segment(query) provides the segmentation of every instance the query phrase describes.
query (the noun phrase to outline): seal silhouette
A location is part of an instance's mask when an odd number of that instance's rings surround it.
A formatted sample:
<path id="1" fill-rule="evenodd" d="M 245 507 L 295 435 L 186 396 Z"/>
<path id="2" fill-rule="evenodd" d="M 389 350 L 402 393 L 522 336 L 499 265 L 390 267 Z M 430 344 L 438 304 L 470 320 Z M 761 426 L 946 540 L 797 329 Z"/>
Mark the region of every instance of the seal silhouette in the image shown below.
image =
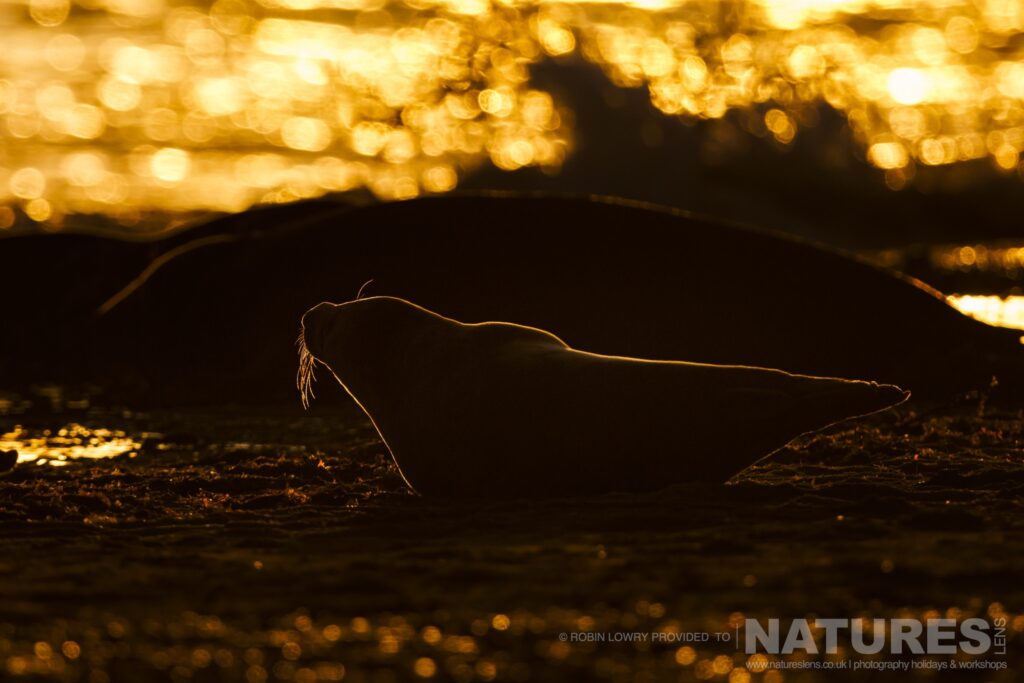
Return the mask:
<path id="1" fill-rule="evenodd" d="M 314 361 L 326 366 L 371 419 L 409 485 L 421 494 L 449 497 L 556 497 L 620 491 L 648 491 L 683 482 L 722 482 L 799 435 L 850 417 L 868 414 L 900 403 L 910 395 L 897 386 L 790 374 L 779 370 L 607 356 L 572 349 L 555 335 L 539 329 L 503 322 L 463 324 L 396 297 L 376 296 L 340 304 L 322 303 L 303 315 L 298 386 L 307 399 Z"/>

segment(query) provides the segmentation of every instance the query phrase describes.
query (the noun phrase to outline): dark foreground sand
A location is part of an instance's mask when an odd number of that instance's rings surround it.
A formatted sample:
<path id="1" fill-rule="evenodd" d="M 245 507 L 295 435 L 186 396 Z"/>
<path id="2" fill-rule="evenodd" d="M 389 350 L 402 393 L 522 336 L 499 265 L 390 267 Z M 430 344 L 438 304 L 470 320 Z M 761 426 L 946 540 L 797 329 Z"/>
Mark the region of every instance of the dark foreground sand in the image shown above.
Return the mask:
<path id="1" fill-rule="evenodd" d="M 683 681 L 951 680 L 1016 681 L 1024 674 L 1024 430 L 1020 412 L 967 401 L 926 409 L 916 405 L 804 439 L 724 487 L 681 487 L 646 496 L 620 495 L 546 502 L 444 503 L 408 495 L 368 423 L 351 408 L 318 404 L 306 415 L 293 408 L 186 410 L 134 414 L 95 409 L 79 415 L 7 416 L 0 424 L 6 430 L 19 423 L 32 434 L 74 423 L 122 430 L 144 442 L 134 455 L 57 467 L 24 464 L 0 479 L 0 680 L 135 681 L 394 681 L 398 680 Z M 808 616 L 937 616 L 1006 618 L 1006 655 L 968 658 L 1007 666 L 1004 670 L 890 673 L 811 669 L 759 670 L 775 658 L 746 657 L 731 642 L 679 643 L 681 632 L 729 633 L 744 616 L 785 618 Z M 661 633 L 662 643 L 612 642 L 633 633 Z M 848 653 L 811 659 L 843 665 Z M 573 642 L 583 631 L 607 642 Z"/>

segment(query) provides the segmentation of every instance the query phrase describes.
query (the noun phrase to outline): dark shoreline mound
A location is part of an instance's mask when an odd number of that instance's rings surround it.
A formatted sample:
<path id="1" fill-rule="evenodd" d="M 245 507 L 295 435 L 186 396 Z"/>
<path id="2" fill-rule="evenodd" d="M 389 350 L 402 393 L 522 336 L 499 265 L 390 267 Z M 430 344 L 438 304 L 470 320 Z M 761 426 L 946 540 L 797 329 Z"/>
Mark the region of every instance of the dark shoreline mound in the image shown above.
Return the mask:
<path id="1" fill-rule="evenodd" d="M 987 386 L 995 374 L 1005 388 L 1019 390 L 1024 357 L 1017 333 L 988 326 L 961 315 L 925 286 L 828 249 L 784 236 L 628 202 L 530 196 L 480 195 L 439 197 L 357 208 L 314 202 L 232 216 L 150 243 L 126 243 L 95 236 L 59 235 L 13 238 L 0 242 L 0 289 L 8 293 L 10 330 L 0 341 L 1 355 L 19 360 L 3 368 L 1 380 L 8 386 L 40 381 L 95 382 L 140 399 L 204 401 L 281 399 L 290 393 L 295 364 L 292 345 L 301 313 L 319 301 L 347 301 L 371 278 L 370 293 L 401 296 L 464 321 L 505 320 L 552 330 L 574 347 L 595 352 L 649 358 L 776 367 L 792 372 L 894 382 L 921 394 L 943 395 Z"/>

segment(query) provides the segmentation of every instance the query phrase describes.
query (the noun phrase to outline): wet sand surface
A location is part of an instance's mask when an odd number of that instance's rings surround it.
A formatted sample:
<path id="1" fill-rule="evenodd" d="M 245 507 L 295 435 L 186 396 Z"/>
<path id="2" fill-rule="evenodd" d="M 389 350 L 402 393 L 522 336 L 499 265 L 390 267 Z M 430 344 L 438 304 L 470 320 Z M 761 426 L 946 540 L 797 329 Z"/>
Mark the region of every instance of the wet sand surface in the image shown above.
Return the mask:
<path id="1" fill-rule="evenodd" d="M 352 406 L 317 404 L 307 414 L 292 406 L 130 412 L 94 408 L 74 414 L 26 414 L 1 417 L 5 432 L 20 424 L 22 437 L 54 438 L 70 425 L 122 431 L 139 446 L 113 459 L 71 461 L 60 467 L 26 462 L 0 478 L 0 675 L 4 680 L 175 681 L 607 680 L 612 681 L 719 680 L 731 683 L 895 678 L 1015 681 L 1024 662 L 1024 457 L 1024 426 L 1018 409 L 988 405 L 975 398 L 940 406 L 913 405 L 801 439 L 724 486 L 681 486 L 658 493 L 533 502 L 442 502 L 410 495 L 368 421 Z M 777 658 L 737 652 L 734 627 L 745 617 L 936 617 L 1005 619 L 1006 655 L 957 658 L 965 662 L 985 660 L 1007 669 L 891 672 L 774 668 Z M 841 666 L 851 652 L 809 658 Z M 709 642 L 686 642 L 691 633 L 708 633 Z M 634 633 L 647 634 L 642 642 L 616 642 Z"/>

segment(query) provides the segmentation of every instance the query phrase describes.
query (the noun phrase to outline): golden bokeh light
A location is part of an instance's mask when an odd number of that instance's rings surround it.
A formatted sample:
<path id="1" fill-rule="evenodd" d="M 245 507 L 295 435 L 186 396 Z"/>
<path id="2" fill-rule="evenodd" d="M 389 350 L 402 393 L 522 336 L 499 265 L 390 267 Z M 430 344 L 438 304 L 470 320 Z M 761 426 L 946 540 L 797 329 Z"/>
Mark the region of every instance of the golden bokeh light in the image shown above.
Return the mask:
<path id="1" fill-rule="evenodd" d="M 1024 330 L 1024 296 L 1012 296 L 1002 297 L 995 295 L 952 295 L 947 298 L 952 305 L 965 314 L 991 325 Z"/>
<path id="2" fill-rule="evenodd" d="M 70 423 L 57 430 L 35 430 L 16 425 L 12 431 L 0 435 L 0 450 L 17 450 L 19 463 L 36 462 L 62 466 L 72 460 L 109 458 L 129 452 L 139 447 L 140 443 L 119 430 L 95 429 L 76 423 Z"/>
<path id="3" fill-rule="evenodd" d="M 337 624 L 327 624 L 303 613 L 275 616 L 267 626 L 249 626 L 234 618 L 190 611 L 156 617 L 132 618 L 105 612 L 101 622 L 64 618 L 48 629 L 8 638 L 2 670 L 16 676 L 52 677 L 52 672 L 75 672 L 78 662 L 89 665 L 90 680 L 111 680 L 110 674 L 122 668 L 127 657 L 97 659 L 94 652 L 117 646 L 132 657 L 132 664 L 152 670 L 173 670 L 197 679 L 212 672 L 235 680 L 308 683 L 374 679 L 383 662 L 403 680 L 531 680 L 538 655 L 559 663 L 576 679 L 605 679 L 629 666 L 611 657 L 577 657 L 572 644 L 557 639 L 576 632 L 576 622 L 588 620 L 599 633 L 621 633 L 623 611 L 603 606 L 592 616 L 555 608 L 533 611 L 517 610 L 517 618 L 540 627 L 496 643 L 471 632 L 442 639 L 417 639 L 418 615 L 391 612 L 358 619 L 366 627 L 360 631 Z M 789 670 L 805 670 L 846 656 L 841 645 L 836 655 L 809 656 L 804 653 L 735 655 L 713 646 L 699 644 L 672 649 L 637 647 L 635 655 L 656 680 L 708 680 L 736 683 L 788 681 Z M 1005 621 L 1009 643 L 1016 643 L 1024 626 L 1024 615 L 1009 611 L 999 602 L 986 603 L 974 598 L 971 606 L 945 608 L 946 619 L 986 617 Z M 943 610 L 906 608 L 895 613 L 894 618 L 926 620 L 942 618 Z M 709 627 L 693 618 L 674 622 L 682 631 Z M 650 633 L 659 632 L 659 617 L 635 626 Z M 452 631 L 468 629 L 456 618 L 448 617 L 443 626 Z M 887 638 L 887 620 L 879 618 L 877 637 Z M 964 668 L 984 659 L 960 657 Z M 853 618 L 870 630 L 874 618 Z M 136 644 L 140 633 L 156 643 Z M 253 562 L 253 569 L 264 567 L 259 560 Z M 482 618 L 469 623 L 487 624 Z"/>
<path id="4" fill-rule="evenodd" d="M 0 192 L 5 228 L 21 216 L 57 225 L 68 214 L 100 213 L 134 226 L 142 212 L 237 211 L 258 203 L 286 202 L 330 192 L 364 188 L 387 200 L 455 189 L 461 176 L 489 159 L 503 168 L 558 167 L 570 147 L 570 133 L 551 95 L 529 88 L 529 66 L 544 56 L 526 11 L 487 2 L 410 3 L 393 5 L 378 1 L 233 0 L 170 6 L 158 0 L 76 3 L 65 0 L 33 0 L 30 4 L 0 6 L 0 22 L 7 47 L 0 55 Z M 571 31 L 552 28 L 547 43 L 552 51 L 570 52 L 576 47 Z M 326 20 L 324 9 L 340 13 Z"/>
<path id="5" fill-rule="evenodd" d="M 1024 5 L 986 0 L 806 0 L 747 0 L 737 3 L 635 0 L 607 3 L 474 0 L 237 0 L 171 5 L 159 0 L 33 0 L 0 6 L 6 48 L 0 54 L 0 202 L 34 219 L 57 224 L 69 213 L 102 213 L 134 225 L 142 211 L 238 211 L 256 203 L 285 202 L 334 191 L 365 188 L 387 200 L 452 190 L 466 174 L 486 161 L 508 171 L 530 166 L 557 168 L 571 149 L 570 117 L 551 94 L 531 86 L 531 68 L 542 59 L 577 54 L 600 66 L 616 86 L 646 88 L 655 107 L 667 115 L 715 120 L 738 108 L 757 112 L 749 131 L 789 146 L 816 117 L 807 113 L 824 103 L 844 115 L 866 158 L 895 190 L 913 181 L 915 165 L 942 166 L 986 157 L 1000 173 L 1018 173 L 1024 141 L 1024 58 L 1018 45 L 1024 26 Z"/>
<path id="6" fill-rule="evenodd" d="M 789 144 L 797 135 L 803 112 L 823 101 L 846 115 L 857 140 L 866 147 L 868 162 L 885 171 L 891 186 L 911 176 L 913 164 L 944 165 L 989 156 L 996 167 L 1009 171 L 1018 167 L 1024 129 L 1024 63 L 1013 39 L 1019 34 L 1022 10 L 1015 5 L 996 10 L 990 2 L 901 1 L 877 3 L 811 1 L 798 3 L 763 0 L 741 4 L 730 16 L 739 16 L 728 30 L 706 17 L 720 16 L 713 3 L 681 4 L 654 17 L 625 12 L 576 16 L 586 57 L 603 65 L 614 82 L 624 86 L 648 86 L 655 106 L 666 113 L 709 119 L 722 118 L 730 109 L 762 107 L 765 127 L 780 143 Z"/>

